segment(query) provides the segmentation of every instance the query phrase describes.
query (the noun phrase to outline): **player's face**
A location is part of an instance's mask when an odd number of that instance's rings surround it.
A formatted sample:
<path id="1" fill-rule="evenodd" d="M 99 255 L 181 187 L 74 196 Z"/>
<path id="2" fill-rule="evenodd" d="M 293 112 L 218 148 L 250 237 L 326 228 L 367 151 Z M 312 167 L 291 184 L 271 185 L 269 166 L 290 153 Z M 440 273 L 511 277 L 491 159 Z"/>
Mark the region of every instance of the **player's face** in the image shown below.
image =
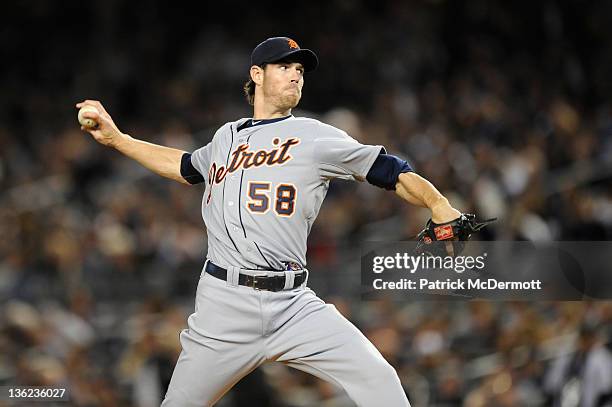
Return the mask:
<path id="1" fill-rule="evenodd" d="M 299 103 L 304 82 L 303 73 L 304 75 L 304 68 L 300 63 L 292 62 L 285 63 L 267 64 L 264 72 L 263 91 L 266 102 L 273 103 L 277 108 L 289 109 L 294 108 Z"/>

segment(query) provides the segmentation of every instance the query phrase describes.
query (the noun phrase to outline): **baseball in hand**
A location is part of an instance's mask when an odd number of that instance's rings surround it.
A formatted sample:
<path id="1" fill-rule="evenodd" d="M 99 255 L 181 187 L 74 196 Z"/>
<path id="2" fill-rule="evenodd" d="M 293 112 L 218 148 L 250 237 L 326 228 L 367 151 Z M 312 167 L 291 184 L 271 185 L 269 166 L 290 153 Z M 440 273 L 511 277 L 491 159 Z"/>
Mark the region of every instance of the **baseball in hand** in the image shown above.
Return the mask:
<path id="1" fill-rule="evenodd" d="M 88 118 L 83 117 L 83 114 L 87 112 L 94 112 L 98 114 L 99 114 L 98 110 L 95 107 L 91 106 L 83 106 L 78 112 L 78 120 L 81 125 L 87 128 L 95 128 L 99 125 L 98 124 L 95 120 Z"/>

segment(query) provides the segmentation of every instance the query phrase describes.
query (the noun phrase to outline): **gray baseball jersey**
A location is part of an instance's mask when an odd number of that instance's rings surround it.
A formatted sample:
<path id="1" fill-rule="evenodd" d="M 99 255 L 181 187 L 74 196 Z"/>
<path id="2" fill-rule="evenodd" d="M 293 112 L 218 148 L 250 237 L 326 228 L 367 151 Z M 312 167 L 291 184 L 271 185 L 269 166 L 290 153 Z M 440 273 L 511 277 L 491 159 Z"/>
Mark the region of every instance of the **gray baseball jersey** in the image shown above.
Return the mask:
<path id="1" fill-rule="evenodd" d="M 304 269 L 306 262 L 307 238 L 328 189 L 329 181 L 334 178 L 363 180 L 383 147 L 360 144 L 341 130 L 313 119 L 290 116 L 281 120 L 239 129 L 250 118 L 227 123 L 218 130 L 209 144 L 195 151 L 191 156 L 192 164 L 205 177 L 206 185 L 202 206 L 202 214 L 208 233 L 208 259 L 221 267 L 234 266 L 247 269 L 286 269 L 288 263 L 296 263 Z"/>
<path id="2" fill-rule="evenodd" d="M 324 302 L 306 286 L 307 278 L 301 285 L 276 292 L 255 289 L 238 284 L 240 273 L 250 273 L 254 269 L 276 269 L 290 282 L 296 274 L 291 262 L 303 268 L 306 264 L 306 239 L 327 192 L 330 179 L 337 178 L 363 180 L 382 149 L 378 146 L 362 145 L 342 131 L 313 119 L 289 117 L 241 128 L 248 119 L 227 123 L 217 131 L 211 143 L 191 154 L 191 162 L 207 181 L 201 210 L 208 232 L 208 260 L 227 270 L 225 281 L 206 272 L 205 265 L 196 290 L 195 309 L 188 319 L 188 327 L 180 335 L 182 349 L 163 403 L 163 407 L 211 406 L 244 376 L 262 364 L 274 361 L 315 375 L 342 388 L 358 406 L 410 406 L 397 373 L 362 333 L 331 305 Z"/>

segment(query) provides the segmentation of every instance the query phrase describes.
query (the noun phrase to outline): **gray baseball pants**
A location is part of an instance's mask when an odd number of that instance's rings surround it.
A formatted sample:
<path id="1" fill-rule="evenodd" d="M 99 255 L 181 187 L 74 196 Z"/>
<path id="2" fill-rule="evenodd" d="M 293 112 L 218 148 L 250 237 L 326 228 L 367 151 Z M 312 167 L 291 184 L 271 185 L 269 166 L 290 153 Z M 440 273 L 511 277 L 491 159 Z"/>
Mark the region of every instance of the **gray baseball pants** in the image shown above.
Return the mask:
<path id="1" fill-rule="evenodd" d="M 309 373 L 343 388 L 358 406 L 410 407 L 409 403 L 394 369 L 362 333 L 336 310 L 333 305 L 325 303 L 304 285 L 294 289 L 276 292 L 261 291 L 231 283 L 237 280 L 239 269 L 229 267 L 227 282 L 202 272 L 196 292 L 195 312 L 188 317 L 188 328 L 180 333 L 181 351 L 162 407 L 198 407 L 214 405 L 227 391 L 243 377 L 263 363 L 276 361 Z"/>

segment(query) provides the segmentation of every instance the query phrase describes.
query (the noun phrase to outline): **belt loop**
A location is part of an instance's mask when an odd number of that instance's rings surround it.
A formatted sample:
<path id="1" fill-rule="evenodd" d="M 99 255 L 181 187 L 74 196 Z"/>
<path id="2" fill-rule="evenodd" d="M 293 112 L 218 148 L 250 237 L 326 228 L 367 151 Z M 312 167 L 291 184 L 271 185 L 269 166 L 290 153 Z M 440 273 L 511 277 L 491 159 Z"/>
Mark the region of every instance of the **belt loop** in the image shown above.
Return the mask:
<path id="1" fill-rule="evenodd" d="M 284 290 L 287 290 L 295 288 L 294 287 L 295 274 L 295 270 L 286 270 L 285 273 L 285 281 Z"/>
<path id="2" fill-rule="evenodd" d="M 200 275 L 200 278 L 202 278 L 206 272 L 206 269 L 208 264 L 210 260 L 208 259 L 207 258 L 202 269 L 202 271 Z"/>
<path id="3" fill-rule="evenodd" d="M 305 288 L 307 284 L 309 276 L 309 272 L 308 269 L 303 269 L 303 273 L 306 273 L 305 279 L 301 285 L 302 288 Z"/>
<path id="4" fill-rule="evenodd" d="M 239 273 L 240 269 L 237 267 L 233 266 L 229 266 L 227 269 L 227 285 L 231 287 L 237 287 L 239 282 Z"/>

